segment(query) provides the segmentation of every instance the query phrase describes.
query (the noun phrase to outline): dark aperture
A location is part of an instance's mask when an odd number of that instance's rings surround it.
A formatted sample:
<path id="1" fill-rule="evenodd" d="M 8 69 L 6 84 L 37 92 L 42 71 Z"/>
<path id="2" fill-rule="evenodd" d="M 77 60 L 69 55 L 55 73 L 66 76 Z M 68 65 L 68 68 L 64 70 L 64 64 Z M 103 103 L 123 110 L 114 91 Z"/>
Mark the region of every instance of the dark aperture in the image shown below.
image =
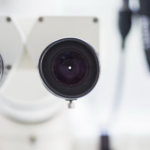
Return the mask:
<path id="1" fill-rule="evenodd" d="M 87 43 L 79 39 L 73 38 L 65 38 L 56 41 L 47 46 L 41 55 L 39 62 L 39 72 L 44 84 L 49 91 L 58 96 L 66 99 L 73 100 L 83 96 L 87 94 L 93 89 L 97 82 L 99 77 L 100 69 L 98 58 L 93 48 Z"/>
<path id="2" fill-rule="evenodd" d="M 78 85 L 83 82 L 86 77 L 88 74 L 88 63 L 86 59 L 83 54 L 73 49 L 69 49 L 69 48 L 62 51 L 55 56 L 52 62 L 52 64 L 51 68 L 54 78 L 61 84 L 65 86 L 74 86 Z"/>

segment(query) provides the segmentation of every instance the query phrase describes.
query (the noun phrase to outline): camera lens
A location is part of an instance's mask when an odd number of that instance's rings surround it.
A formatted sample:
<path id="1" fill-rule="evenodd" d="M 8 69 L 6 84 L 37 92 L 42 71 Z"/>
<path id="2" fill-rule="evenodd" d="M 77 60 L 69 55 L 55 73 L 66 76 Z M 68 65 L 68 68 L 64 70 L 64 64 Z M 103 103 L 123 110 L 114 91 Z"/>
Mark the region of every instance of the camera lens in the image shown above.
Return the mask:
<path id="1" fill-rule="evenodd" d="M 80 53 L 72 49 L 67 49 L 57 54 L 55 58 L 53 59 L 52 64 L 52 71 L 55 78 L 59 83 L 65 86 L 74 86 L 78 85 L 83 82 L 86 77 L 88 73 L 88 63 L 86 59 L 83 54 Z"/>
<path id="2" fill-rule="evenodd" d="M 89 93 L 95 86 L 99 78 L 100 70 L 99 61 L 96 53 L 94 49 L 86 42 L 76 38 L 65 38 L 56 41 L 47 46 L 41 55 L 40 59 L 39 60 L 39 72 L 43 82 L 45 86 L 49 91 L 55 95 L 66 99 L 73 100 L 83 96 Z"/>

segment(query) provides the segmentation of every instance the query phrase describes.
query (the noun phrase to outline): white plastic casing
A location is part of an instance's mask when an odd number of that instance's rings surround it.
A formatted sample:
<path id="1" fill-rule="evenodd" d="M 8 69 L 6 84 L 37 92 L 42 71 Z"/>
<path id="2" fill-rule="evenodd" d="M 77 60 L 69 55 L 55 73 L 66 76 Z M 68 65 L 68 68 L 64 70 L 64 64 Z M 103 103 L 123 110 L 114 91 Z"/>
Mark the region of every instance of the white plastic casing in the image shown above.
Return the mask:
<path id="1" fill-rule="evenodd" d="M 58 17 L 42 16 L 44 17 L 37 18 L 37 19 L 30 33 L 26 43 L 27 47 L 27 50 L 31 58 L 35 65 L 35 66 L 39 66 L 38 65 L 39 58 L 42 52 L 48 45 L 56 40 L 67 37 L 72 37 L 81 39 L 85 41 L 95 48 L 94 49 L 97 51 L 98 54 L 99 48 L 99 21 L 97 18 L 93 17 Z"/>

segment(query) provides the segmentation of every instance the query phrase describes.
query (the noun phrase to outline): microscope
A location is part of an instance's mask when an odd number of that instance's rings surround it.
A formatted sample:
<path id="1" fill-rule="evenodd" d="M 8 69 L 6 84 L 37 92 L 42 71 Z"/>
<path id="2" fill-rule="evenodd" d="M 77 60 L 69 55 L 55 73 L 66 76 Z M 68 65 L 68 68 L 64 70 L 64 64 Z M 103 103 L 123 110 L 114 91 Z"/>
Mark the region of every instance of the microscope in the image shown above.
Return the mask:
<path id="1" fill-rule="evenodd" d="M 49 91 L 55 95 L 59 97 L 61 97 L 71 102 L 69 103 L 68 108 L 73 108 L 74 106 L 72 102 L 73 100 L 77 100 L 77 98 L 79 98 L 87 94 L 93 89 L 97 82 L 99 77 L 100 70 L 99 61 L 96 53 L 92 46 L 89 45 L 89 44 L 82 40 L 75 38 L 63 38 L 52 43 L 46 47 L 46 48 L 41 55 L 39 62 L 39 72 L 44 84 Z"/>
<path id="2" fill-rule="evenodd" d="M 0 143 L 3 143 L 3 148 L 8 150 L 13 149 L 19 149 L 23 146 L 26 150 L 30 148 L 38 146 L 46 149 L 60 149 L 60 147 L 67 150 L 71 149 L 70 143 L 71 143 L 66 111 L 67 111 L 66 103 L 59 98 L 62 98 L 70 102 L 68 106 L 72 109 L 74 106 L 73 101 L 88 94 L 95 86 L 99 78 L 100 68 L 98 57 L 99 53 L 99 20 L 95 17 L 74 17 L 44 16 L 29 18 L 17 18 L 7 15 L 0 15 L 0 22 L 1 25 L 0 30 L 1 33 L 0 38 L 0 51 L 2 58 L 0 62 L 1 76 L 2 78 L 0 92 L 0 122 L 2 129 L 0 132 L 6 135 L 6 142 L 10 143 L 13 140 L 11 148 L 6 146 L 5 141 Z M 48 90 L 48 92 L 42 85 L 41 78 L 44 85 Z M 19 140 L 21 144 L 13 144 L 18 143 Z M 45 143 L 42 142 L 44 138 Z M 57 144 L 52 144 L 56 142 L 57 140 Z M 52 94 L 48 93 L 49 90 Z M 60 125 L 61 123 L 61 127 L 57 127 Z"/>

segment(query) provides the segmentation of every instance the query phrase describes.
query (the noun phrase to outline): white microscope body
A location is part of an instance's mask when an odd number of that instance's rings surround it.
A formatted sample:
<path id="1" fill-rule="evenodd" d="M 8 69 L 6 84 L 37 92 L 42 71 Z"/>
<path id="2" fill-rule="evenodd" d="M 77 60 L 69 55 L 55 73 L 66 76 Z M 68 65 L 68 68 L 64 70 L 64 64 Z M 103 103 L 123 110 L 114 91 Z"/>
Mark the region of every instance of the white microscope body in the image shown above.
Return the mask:
<path id="1" fill-rule="evenodd" d="M 0 90 L 0 122 L 1 126 L 0 131 L 0 150 L 27 150 L 35 148 L 40 150 L 44 148 L 46 150 L 50 149 L 57 150 L 62 149 L 71 150 L 71 137 L 67 117 L 67 110 L 66 103 L 61 99 L 57 98 L 49 93 L 43 86 L 37 68 L 40 55 L 46 46 L 55 40 L 66 37 L 74 37 L 82 39 L 91 44 L 98 52 L 99 46 L 99 22 L 97 18 L 93 17 L 52 17 L 46 16 L 34 18 L 22 18 L 16 19 L 12 17 L 7 17 L 6 15 L 0 16 L 0 52 L 4 60 L 4 76 Z"/>

